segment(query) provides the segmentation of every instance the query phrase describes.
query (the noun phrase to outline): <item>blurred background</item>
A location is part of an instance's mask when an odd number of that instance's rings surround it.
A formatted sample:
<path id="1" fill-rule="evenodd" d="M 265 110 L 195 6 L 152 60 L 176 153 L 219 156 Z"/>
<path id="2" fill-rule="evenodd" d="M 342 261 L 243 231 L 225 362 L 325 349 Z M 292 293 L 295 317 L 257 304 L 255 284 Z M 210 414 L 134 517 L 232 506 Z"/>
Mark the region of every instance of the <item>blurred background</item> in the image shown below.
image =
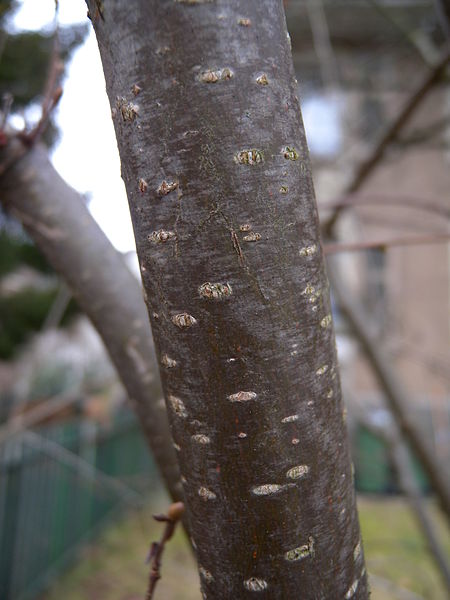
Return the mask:
<path id="1" fill-rule="evenodd" d="M 333 225 L 333 243 L 325 244 L 330 266 L 362 312 L 363 330 L 354 327 L 337 289 L 332 297 L 338 348 L 365 550 L 374 599 L 444 599 L 448 596 L 441 562 L 429 552 L 430 543 L 419 515 L 424 512 L 445 560 L 450 559 L 450 531 L 433 495 L 426 470 L 413 450 L 405 459 L 386 389 L 379 380 L 393 372 L 395 392 L 407 401 L 408 417 L 429 445 L 446 481 L 450 473 L 450 191 L 450 67 L 441 60 L 448 53 L 450 16 L 441 0 L 284 0 L 321 221 Z M 83 314 L 64 282 L 55 274 L 19 224 L 0 209 L 0 600 L 57 599 L 136 600 L 144 596 L 148 570 L 145 561 L 150 542 L 160 536 L 162 526 L 152 521 L 152 514 L 166 510 L 168 503 L 139 425 L 96 331 Z M 59 54 L 64 63 L 63 95 L 43 137 L 57 171 L 81 194 L 96 220 L 138 278 L 133 236 L 97 45 L 83 0 L 59 0 Z M 0 1 L 0 92 L 16 130 L 39 121 L 43 92 L 52 59 L 56 7 L 53 0 Z M 195 565 L 181 530 L 164 555 L 163 576 L 155 597 L 200 599 Z M 377 347 L 384 368 L 381 375 L 364 351 L 364 334 Z"/>

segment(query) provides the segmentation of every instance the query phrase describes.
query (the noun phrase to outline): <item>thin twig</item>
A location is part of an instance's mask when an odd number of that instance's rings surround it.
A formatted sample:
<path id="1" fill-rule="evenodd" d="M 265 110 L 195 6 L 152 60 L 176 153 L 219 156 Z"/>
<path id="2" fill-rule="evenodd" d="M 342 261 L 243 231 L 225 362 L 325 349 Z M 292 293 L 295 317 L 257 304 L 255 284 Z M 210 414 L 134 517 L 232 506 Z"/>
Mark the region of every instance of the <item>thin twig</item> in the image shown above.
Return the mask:
<path id="1" fill-rule="evenodd" d="M 64 281 L 61 281 L 55 298 L 46 316 L 43 324 L 40 331 L 47 331 L 58 327 L 73 297 L 72 293 Z"/>
<path id="2" fill-rule="evenodd" d="M 26 430 L 36 426 L 71 406 L 81 401 L 82 398 L 78 395 L 68 395 L 60 394 L 41 402 L 26 413 L 13 416 L 4 425 L 0 426 L 0 445 Z"/>
<path id="3" fill-rule="evenodd" d="M 351 194 L 359 190 L 384 156 L 384 152 L 409 120 L 415 111 L 422 102 L 429 92 L 439 80 L 443 72 L 450 61 L 450 46 L 447 45 L 439 60 L 432 70 L 427 72 L 423 79 L 411 94 L 395 118 L 380 137 L 378 141 L 375 145 L 369 157 L 360 164 L 355 173 L 352 180 L 345 190 L 344 195 Z M 334 227 L 341 213 L 346 207 L 337 207 L 334 211 L 323 224 L 323 227 L 326 237 L 332 238 Z"/>
<path id="4" fill-rule="evenodd" d="M 367 0 L 369 4 L 399 32 L 409 43 L 415 49 L 422 59 L 427 65 L 432 67 L 432 59 L 437 57 L 435 55 L 437 51 L 431 40 L 426 37 L 422 30 L 409 30 L 408 27 L 393 17 L 389 8 L 377 0 Z"/>
<path id="5" fill-rule="evenodd" d="M 349 243 L 339 242 L 341 243 L 324 243 L 324 253 L 327 255 L 343 252 L 352 252 L 370 249 L 374 249 L 385 250 L 390 247 L 395 247 L 442 243 L 448 242 L 450 239 L 450 234 L 430 234 L 432 235 L 420 236 L 411 236 L 400 238 L 393 238 L 383 241 L 377 240 Z"/>
<path id="6" fill-rule="evenodd" d="M 184 504 L 181 502 L 172 503 L 169 509 L 167 515 L 154 515 L 154 519 L 159 522 L 165 522 L 165 528 L 159 542 L 153 542 L 151 545 L 148 560 L 151 564 L 150 570 L 148 587 L 145 600 L 152 600 L 155 588 L 158 581 L 161 577 L 160 569 L 162 556 L 166 543 L 170 540 L 174 533 L 177 522 L 181 519 L 184 512 Z"/>
<path id="7" fill-rule="evenodd" d="M 325 11 L 323 5 L 322 0 L 307 0 L 306 5 L 310 26 L 313 38 L 314 49 L 319 62 L 319 67 L 323 85 L 329 91 L 335 90 L 339 87 L 338 76 L 338 67 L 337 62 L 332 45 Z"/>
<path id="8" fill-rule="evenodd" d="M 45 87 L 41 111 L 41 116 L 37 124 L 29 131 L 22 132 L 19 136 L 26 145 L 30 146 L 40 139 L 48 124 L 50 116 L 62 96 L 63 90 L 59 83 L 61 77 L 64 70 L 63 64 L 60 58 L 58 28 L 56 27 L 53 40 L 53 45 L 49 70 Z"/>
<path id="9" fill-rule="evenodd" d="M 0 123 L 0 132 L 3 133 L 4 131 L 7 120 L 13 103 L 13 97 L 11 93 L 7 92 L 3 94 L 2 103 L 2 111 Z"/>
<path id="10" fill-rule="evenodd" d="M 435 10 L 436 11 L 439 23 L 446 38 L 450 40 L 450 8 L 448 0 L 434 0 Z"/>
<path id="11" fill-rule="evenodd" d="M 322 210 L 341 208 L 345 209 L 351 207 L 361 207 L 374 205 L 393 206 L 401 206 L 405 208 L 435 213 L 444 217 L 450 220 L 450 207 L 443 204 L 435 200 L 416 197 L 379 194 L 366 194 L 362 195 L 352 194 L 351 195 L 343 196 L 332 201 L 321 204 L 320 207 Z"/>

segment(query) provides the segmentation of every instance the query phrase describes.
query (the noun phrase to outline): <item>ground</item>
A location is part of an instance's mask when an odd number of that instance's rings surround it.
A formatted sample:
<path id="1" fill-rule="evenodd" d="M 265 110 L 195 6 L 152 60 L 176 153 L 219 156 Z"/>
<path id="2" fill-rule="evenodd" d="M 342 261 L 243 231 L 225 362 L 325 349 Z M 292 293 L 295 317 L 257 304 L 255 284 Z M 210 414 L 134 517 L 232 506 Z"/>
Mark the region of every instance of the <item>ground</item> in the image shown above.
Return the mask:
<path id="1" fill-rule="evenodd" d="M 368 569 L 371 576 L 372 600 L 444 600 L 448 598 L 446 593 L 409 508 L 400 497 L 360 497 L 358 503 Z M 162 526 L 152 520 L 152 513 L 163 512 L 167 507 L 167 501 L 160 497 L 150 499 L 149 508 L 139 513 L 128 514 L 118 523 L 108 528 L 96 542 L 84 550 L 78 563 L 62 577 L 41 600 L 142 600 L 145 595 L 148 567 L 145 563 L 149 542 L 159 537 Z M 186 543 L 183 533 L 180 529 L 168 546 L 163 558 L 162 575 L 155 593 L 155 600 L 200 600 L 199 583 L 193 559 Z M 450 557 L 450 535 L 435 507 L 431 505 L 431 510 Z"/>

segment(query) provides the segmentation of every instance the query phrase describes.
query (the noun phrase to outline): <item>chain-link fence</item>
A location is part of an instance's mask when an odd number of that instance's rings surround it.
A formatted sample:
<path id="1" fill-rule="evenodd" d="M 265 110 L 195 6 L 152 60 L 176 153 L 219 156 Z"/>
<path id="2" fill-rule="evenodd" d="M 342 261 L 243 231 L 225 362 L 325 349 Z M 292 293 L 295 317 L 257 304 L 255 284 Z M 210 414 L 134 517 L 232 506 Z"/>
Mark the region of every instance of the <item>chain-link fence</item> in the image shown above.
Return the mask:
<path id="1" fill-rule="evenodd" d="M 126 506 L 140 506 L 143 494 L 156 481 L 156 473 L 145 442 L 133 415 L 126 413 L 119 416 L 107 427 L 80 419 L 31 431 L 24 431 L 0 445 L 0 600 L 24 600 L 36 597 L 74 557 L 80 546 Z"/>

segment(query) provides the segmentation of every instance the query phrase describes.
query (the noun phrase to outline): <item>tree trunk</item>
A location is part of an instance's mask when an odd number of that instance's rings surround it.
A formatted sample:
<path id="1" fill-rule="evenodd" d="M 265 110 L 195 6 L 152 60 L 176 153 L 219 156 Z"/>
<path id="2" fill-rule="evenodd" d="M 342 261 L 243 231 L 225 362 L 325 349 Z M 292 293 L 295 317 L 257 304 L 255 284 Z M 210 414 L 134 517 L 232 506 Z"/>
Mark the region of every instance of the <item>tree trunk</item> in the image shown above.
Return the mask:
<path id="1" fill-rule="evenodd" d="M 66 280 L 78 302 L 91 320 L 102 338 L 140 420 L 143 431 L 151 448 L 157 465 L 172 498 L 178 500 L 182 498 L 179 479 L 179 471 L 164 407 L 160 404 L 162 393 L 147 315 L 140 286 L 90 214 L 79 194 L 64 182 L 50 163 L 45 149 L 37 146 L 25 153 L 20 141 L 14 138 L 0 153 L 0 163 L 11 165 L 0 178 L 0 193 L 2 205 L 21 222 L 54 269 Z"/>
<path id="2" fill-rule="evenodd" d="M 367 587 L 341 401 L 328 289 L 319 237 L 309 160 L 281 1 L 262 0 L 137 0 L 132 3 L 87 1 L 100 48 L 130 206 L 144 286 L 175 443 L 178 450 L 189 519 L 198 558 L 204 599 L 247 599 L 257 592 L 265 599 L 367 598 Z"/>

